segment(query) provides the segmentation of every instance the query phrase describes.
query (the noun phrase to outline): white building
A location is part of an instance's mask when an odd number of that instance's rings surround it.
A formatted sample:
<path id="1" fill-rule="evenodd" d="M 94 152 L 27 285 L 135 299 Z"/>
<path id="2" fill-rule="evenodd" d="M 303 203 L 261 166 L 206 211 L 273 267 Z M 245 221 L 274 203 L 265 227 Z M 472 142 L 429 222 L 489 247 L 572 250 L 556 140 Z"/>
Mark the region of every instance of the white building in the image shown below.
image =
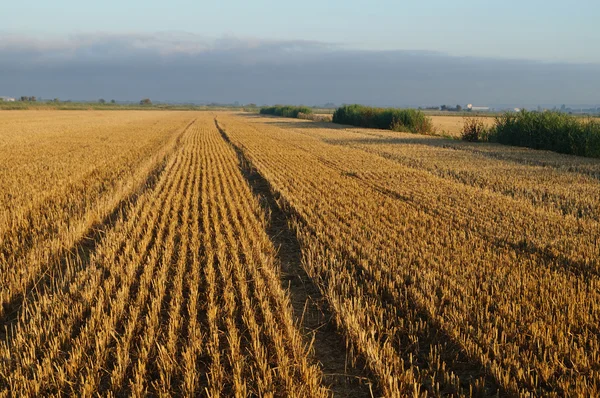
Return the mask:
<path id="1" fill-rule="evenodd" d="M 0 101 L 9 102 L 15 102 L 15 98 L 10 97 L 0 96 Z"/>
<path id="2" fill-rule="evenodd" d="M 479 112 L 483 112 L 490 111 L 490 107 L 478 106 L 473 106 L 472 104 L 468 104 L 466 108 L 470 111 Z"/>

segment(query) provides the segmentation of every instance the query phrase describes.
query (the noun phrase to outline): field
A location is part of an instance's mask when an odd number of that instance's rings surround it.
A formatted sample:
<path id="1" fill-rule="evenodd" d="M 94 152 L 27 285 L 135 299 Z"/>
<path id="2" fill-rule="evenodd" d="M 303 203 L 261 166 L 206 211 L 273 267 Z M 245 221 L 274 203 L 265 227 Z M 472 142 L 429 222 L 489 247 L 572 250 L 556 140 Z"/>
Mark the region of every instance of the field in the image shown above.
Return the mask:
<path id="1" fill-rule="evenodd" d="M 464 121 L 464 117 L 460 116 L 440 116 L 434 115 L 432 116 L 428 115 L 431 119 L 435 130 L 433 134 L 437 135 L 458 138 L 462 136 Z M 331 121 L 332 117 L 332 113 L 314 113 L 305 119 L 317 119 L 321 121 Z M 492 127 L 494 123 L 494 117 L 481 117 L 487 127 Z"/>
<path id="2" fill-rule="evenodd" d="M 432 120 L 437 135 L 447 136 L 456 138 L 460 138 L 462 134 L 463 130 L 464 122 L 464 117 L 458 116 L 437 116 L 433 115 L 435 116 L 430 116 Z M 483 116 L 479 118 L 484 122 L 486 127 L 491 128 L 494 124 L 494 117 L 489 117 Z"/>
<path id="3" fill-rule="evenodd" d="M 490 128 L 494 126 L 494 116 L 473 114 L 444 116 L 445 115 L 432 114 L 426 111 L 426 115 L 431 118 L 434 128 L 433 135 L 455 138 L 460 138 L 463 132 L 464 123 L 465 117 L 476 117 L 482 121 L 486 127 Z M 331 121 L 332 116 L 331 113 L 320 113 L 323 111 L 319 110 L 312 115 L 312 119 L 317 119 L 321 121 Z M 600 123 L 600 118 L 592 118 L 589 120 L 594 120 Z"/>
<path id="4" fill-rule="evenodd" d="M 0 133 L 0 396 L 274 396 L 278 397 L 373 396 L 599 396 L 600 387 L 600 160 L 493 144 L 477 144 L 422 135 L 231 112 L 123 111 L 4 111 Z"/>
<path id="5" fill-rule="evenodd" d="M 434 130 L 431 134 L 435 135 L 454 138 L 460 138 L 463 132 L 464 122 L 464 116 L 448 116 L 432 115 L 426 114 L 431 119 Z M 319 121 L 332 121 L 332 113 L 314 113 L 306 117 L 302 117 L 300 118 Z M 480 116 L 479 118 L 483 121 L 486 127 L 492 127 L 494 124 L 494 118 L 489 116 Z"/>
<path id="6" fill-rule="evenodd" d="M 425 114 L 432 119 L 434 130 L 433 134 L 436 135 L 455 138 L 460 138 L 463 132 L 464 120 L 464 116 L 449 116 L 431 115 L 427 113 Z M 318 113 L 314 113 L 305 119 L 317 119 L 320 121 L 331 121 L 332 117 L 332 113 L 322 113 L 318 109 Z M 480 116 L 479 118 L 484 122 L 486 127 L 492 127 L 494 124 L 494 118 L 489 116 Z"/>
<path id="7" fill-rule="evenodd" d="M 449 116 L 435 115 L 431 115 L 427 114 L 432 120 L 435 130 L 435 135 L 451 137 L 456 138 L 460 138 L 463 131 L 464 121 L 465 116 L 461 115 Z M 485 115 L 480 116 L 475 113 L 470 115 L 468 113 L 465 117 L 476 117 L 482 121 L 486 127 L 490 128 L 494 126 L 494 117 Z M 600 123 L 600 118 L 588 118 L 595 121 Z M 589 119 L 586 117 L 581 117 L 584 119 Z"/>

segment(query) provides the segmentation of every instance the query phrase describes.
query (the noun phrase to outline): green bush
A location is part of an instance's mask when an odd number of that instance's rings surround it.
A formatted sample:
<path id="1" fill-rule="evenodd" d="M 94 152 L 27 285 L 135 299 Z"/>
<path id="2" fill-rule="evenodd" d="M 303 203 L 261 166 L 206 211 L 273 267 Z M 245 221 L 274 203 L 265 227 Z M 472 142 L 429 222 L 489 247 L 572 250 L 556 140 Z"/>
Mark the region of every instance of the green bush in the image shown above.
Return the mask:
<path id="1" fill-rule="evenodd" d="M 388 129 L 396 131 L 405 131 L 424 134 L 432 131 L 432 122 L 423 112 L 413 109 L 377 108 L 358 105 L 347 105 L 339 108 L 334 112 L 332 121 L 336 123 L 368 128 Z"/>
<path id="2" fill-rule="evenodd" d="M 522 111 L 518 113 L 506 113 L 496 118 L 494 127 L 490 139 L 499 143 L 532 148 L 549 150 L 561 153 L 600 158 L 600 123 L 581 119 L 570 115 L 558 112 L 545 112 L 541 113 L 535 112 Z"/>
<path id="3" fill-rule="evenodd" d="M 465 117 L 463 127 L 461 138 L 462 140 L 472 142 L 487 141 L 489 132 L 485 125 L 484 121 L 480 118 L 474 117 Z"/>
<path id="4" fill-rule="evenodd" d="M 277 106 L 265 107 L 261 108 L 260 114 L 264 114 L 280 116 L 293 118 L 297 118 L 299 113 L 306 114 L 312 114 L 312 109 L 308 107 L 302 106 L 287 106 L 275 105 Z"/>

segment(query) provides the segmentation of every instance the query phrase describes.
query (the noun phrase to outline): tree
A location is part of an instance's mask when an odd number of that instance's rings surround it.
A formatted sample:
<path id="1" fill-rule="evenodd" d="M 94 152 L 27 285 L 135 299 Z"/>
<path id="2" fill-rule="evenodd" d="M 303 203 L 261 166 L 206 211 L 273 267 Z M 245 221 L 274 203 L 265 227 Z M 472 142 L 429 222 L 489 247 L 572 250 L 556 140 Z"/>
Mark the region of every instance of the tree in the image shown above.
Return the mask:
<path id="1" fill-rule="evenodd" d="M 145 98 L 140 101 L 140 105 L 151 105 L 152 103 L 152 102 L 149 98 Z"/>
<path id="2" fill-rule="evenodd" d="M 27 102 L 25 101 L 29 101 L 29 97 L 27 96 L 21 96 L 20 99 L 20 101 Z"/>
<path id="3" fill-rule="evenodd" d="M 105 104 L 107 102 L 102 98 L 97 101 L 101 104 Z"/>
<path id="4" fill-rule="evenodd" d="M 447 105 L 443 105 L 439 108 L 443 111 L 446 111 L 448 109 Z"/>
<path id="5" fill-rule="evenodd" d="M 36 102 L 37 100 L 36 96 L 30 96 L 29 99 L 30 102 Z"/>
<path id="6" fill-rule="evenodd" d="M 457 105 L 456 108 L 457 112 L 458 112 L 462 111 L 462 107 L 461 105 Z"/>
<path id="7" fill-rule="evenodd" d="M 113 104 L 115 104 L 117 102 L 113 99 L 111 99 L 110 103 Z"/>
<path id="8" fill-rule="evenodd" d="M 55 98 L 54 97 L 53 102 L 56 103 L 60 102 L 59 98 Z"/>

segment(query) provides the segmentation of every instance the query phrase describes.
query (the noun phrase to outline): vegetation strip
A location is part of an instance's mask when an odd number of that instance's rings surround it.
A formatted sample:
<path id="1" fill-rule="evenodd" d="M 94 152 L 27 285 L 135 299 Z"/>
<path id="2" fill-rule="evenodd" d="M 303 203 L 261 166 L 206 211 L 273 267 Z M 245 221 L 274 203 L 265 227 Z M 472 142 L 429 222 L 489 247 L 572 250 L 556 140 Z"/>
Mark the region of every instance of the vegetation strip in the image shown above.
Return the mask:
<path id="1" fill-rule="evenodd" d="M 586 120 L 563 113 L 555 112 L 546 112 L 536 113 L 523 110 L 515 114 L 507 113 L 497 117 L 495 125 L 489 135 L 489 140 L 504 144 L 554 151 L 560 153 L 596 158 L 600 158 L 600 122 L 593 120 Z"/>
<path id="2" fill-rule="evenodd" d="M 422 134 L 430 133 L 433 129 L 432 120 L 419 110 L 411 109 L 379 108 L 370 107 L 359 105 L 347 105 L 339 108 L 333 114 L 333 123 L 343 124 L 369 128 L 386 129 L 397 131 L 405 131 Z"/>
<path id="3" fill-rule="evenodd" d="M 307 115 L 312 114 L 312 109 L 308 107 L 302 106 L 285 106 L 275 105 L 277 106 L 265 107 L 260 109 L 259 113 L 265 115 L 271 115 L 287 117 L 292 118 L 297 118 L 301 115 Z"/>

